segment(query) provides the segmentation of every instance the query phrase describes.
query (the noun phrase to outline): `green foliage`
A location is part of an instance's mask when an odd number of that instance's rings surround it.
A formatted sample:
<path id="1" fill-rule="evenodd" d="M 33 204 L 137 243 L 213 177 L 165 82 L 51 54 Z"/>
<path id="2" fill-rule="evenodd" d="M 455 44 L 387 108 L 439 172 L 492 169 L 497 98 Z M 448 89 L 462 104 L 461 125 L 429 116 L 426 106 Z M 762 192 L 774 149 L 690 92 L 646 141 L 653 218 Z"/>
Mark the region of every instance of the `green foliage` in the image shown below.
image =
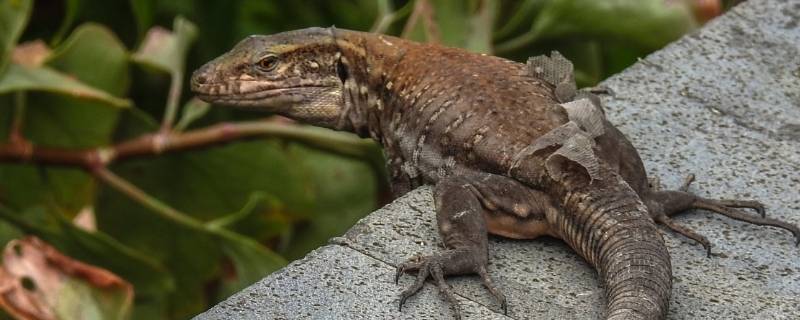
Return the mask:
<path id="1" fill-rule="evenodd" d="M 110 270 L 133 284 L 136 293 L 132 319 L 183 319 L 198 313 L 342 232 L 385 200 L 387 186 L 381 151 L 376 145 L 346 134 L 278 122 L 240 121 L 265 116 L 212 107 L 189 96 L 186 87 L 187 73 L 218 55 L 249 34 L 266 34 L 303 27 L 336 25 L 341 28 L 378 31 L 422 41 L 432 41 L 523 61 L 529 56 L 559 49 L 576 64 L 579 83 L 590 86 L 697 26 L 688 1 L 558 0 L 501 1 L 497 0 L 444 0 L 254 1 L 250 0 L 168 1 L 143 0 L 119 1 L 87 0 L 38 1 L 0 0 L 0 150 L 33 146 L 92 155 L 100 159 L 90 165 L 0 162 L 0 239 L 3 243 L 22 234 L 35 234 L 71 257 Z M 203 148 L 162 153 L 158 147 L 146 154 L 117 160 L 113 157 L 122 142 L 159 141 L 167 136 L 196 133 L 222 121 L 243 132 L 261 132 L 243 141 L 207 145 Z M 53 46 L 51 51 L 41 48 L 31 51 L 42 58 L 32 63 L 11 62 L 12 51 L 19 43 L 39 39 Z M 96 221 L 96 231 L 79 228 L 71 220 L 80 212 L 91 212 Z"/>
<path id="2" fill-rule="evenodd" d="M 26 24 L 30 13 L 33 1 L 31 0 L 23 0 L 15 1 L 5 0 L 0 3 L 0 74 L 4 71 L 9 62 L 11 51 L 16 44 L 17 40 Z"/>
<path id="3" fill-rule="evenodd" d="M 556 50 L 566 55 L 576 66 L 576 76 L 579 84 L 585 86 L 594 84 L 634 62 L 636 58 L 656 49 L 697 27 L 689 0 L 683 1 L 644 0 L 640 1 L 614 0 L 528 0 L 522 1 L 472 0 L 462 1 L 428 0 L 419 2 L 403 32 L 404 36 L 420 41 L 435 41 L 452 46 L 462 47 L 477 52 L 498 54 L 517 60 L 523 61 L 530 56 Z"/>

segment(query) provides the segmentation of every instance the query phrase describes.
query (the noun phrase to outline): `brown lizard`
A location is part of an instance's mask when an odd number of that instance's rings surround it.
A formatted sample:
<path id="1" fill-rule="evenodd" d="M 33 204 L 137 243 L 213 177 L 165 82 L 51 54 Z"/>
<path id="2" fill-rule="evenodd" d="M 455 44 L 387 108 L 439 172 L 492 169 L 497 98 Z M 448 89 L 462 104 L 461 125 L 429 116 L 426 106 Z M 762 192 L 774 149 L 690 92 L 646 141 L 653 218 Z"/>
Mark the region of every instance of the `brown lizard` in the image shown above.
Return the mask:
<path id="1" fill-rule="evenodd" d="M 606 120 L 596 97 L 575 89 L 571 64 L 558 55 L 534 57 L 526 64 L 432 44 L 422 44 L 388 36 L 329 28 L 312 28 L 266 36 L 249 36 L 227 53 L 201 67 L 191 78 L 192 90 L 204 101 L 277 113 L 314 125 L 352 132 L 378 140 L 384 147 L 395 197 L 426 183 L 433 185 L 439 232 L 447 249 L 442 252 L 399 264 L 396 279 L 405 272 L 418 271 L 416 282 L 400 294 L 400 308 L 431 276 L 459 318 L 460 310 L 445 275 L 477 274 L 506 313 L 506 299 L 488 275 L 488 233 L 518 239 L 532 239 L 544 235 L 562 239 L 599 271 L 607 296 L 607 319 L 664 319 L 668 309 L 672 280 L 670 257 L 655 224 L 659 223 L 702 244 L 710 252 L 708 239 L 672 221 L 669 217 L 690 209 L 705 209 L 749 223 L 779 227 L 791 231 L 800 242 L 800 229 L 791 224 L 765 217 L 763 204 L 755 201 L 705 199 L 687 192 L 691 177 L 678 191 L 662 191 L 656 186 L 650 186 L 640 156 L 625 136 Z M 737 208 L 754 208 L 761 216 L 747 214 Z"/>

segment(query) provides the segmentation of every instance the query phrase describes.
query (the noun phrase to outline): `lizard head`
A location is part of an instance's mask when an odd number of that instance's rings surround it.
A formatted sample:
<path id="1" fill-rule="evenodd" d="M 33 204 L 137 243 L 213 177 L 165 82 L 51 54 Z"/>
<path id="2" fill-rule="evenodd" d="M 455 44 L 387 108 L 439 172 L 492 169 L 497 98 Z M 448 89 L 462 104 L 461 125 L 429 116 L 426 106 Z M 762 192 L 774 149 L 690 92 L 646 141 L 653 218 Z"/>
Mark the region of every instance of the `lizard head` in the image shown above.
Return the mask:
<path id="1" fill-rule="evenodd" d="M 333 127 L 338 120 L 342 109 L 343 73 L 340 57 L 333 35 L 333 29 L 311 28 L 265 36 L 251 36 L 238 43 L 232 50 L 209 62 L 194 72 L 191 78 L 191 89 L 200 99 L 211 103 L 249 108 L 277 113 L 314 125 Z"/>

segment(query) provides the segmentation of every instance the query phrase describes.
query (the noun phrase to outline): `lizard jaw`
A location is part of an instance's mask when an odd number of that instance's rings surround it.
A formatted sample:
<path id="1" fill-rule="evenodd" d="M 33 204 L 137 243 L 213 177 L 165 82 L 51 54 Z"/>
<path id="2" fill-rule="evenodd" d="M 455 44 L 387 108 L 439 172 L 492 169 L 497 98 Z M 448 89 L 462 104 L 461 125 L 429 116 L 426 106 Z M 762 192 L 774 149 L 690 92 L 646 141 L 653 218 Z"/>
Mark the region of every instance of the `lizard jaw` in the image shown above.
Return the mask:
<path id="1" fill-rule="evenodd" d="M 247 107 L 265 107 L 274 108 L 289 107 L 290 105 L 300 103 L 310 95 L 320 90 L 324 90 L 329 87 L 317 85 L 311 85 L 277 88 L 260 89 L 258 83 L 253 85 L 237 83 L 222 83 L 220 84 L 192 84 L 192 90 L 198 98 L 206 102 L 232 106 Z M 251 88 L 248 90 L 241 90 L 246 88 Z"/>

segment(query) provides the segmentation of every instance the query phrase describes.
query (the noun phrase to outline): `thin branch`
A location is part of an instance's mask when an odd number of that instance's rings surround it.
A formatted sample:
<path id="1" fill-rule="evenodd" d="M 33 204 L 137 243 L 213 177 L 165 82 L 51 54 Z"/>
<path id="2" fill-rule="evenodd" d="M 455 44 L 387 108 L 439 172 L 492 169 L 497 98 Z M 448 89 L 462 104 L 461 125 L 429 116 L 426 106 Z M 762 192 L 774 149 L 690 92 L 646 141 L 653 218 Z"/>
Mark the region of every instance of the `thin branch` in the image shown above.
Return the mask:
<path id="1" fill-rule="evenodd" d="M 434 17 L 434 9 L 432 4 L 427 0 L 418 0 L 414 2 L 414 6 L 410 16 L 401 34 L 401 38 L 409 38 L 419 19 L 426 37 L 426 41 L 430 43 L 441 43 L 441 38 L 439 32 L 438 26 Z"/>
<path id="2" fill-rule="evenodd" d="M 317 149 L 364 161 L 371 167 L 377 181 L 379 201 L 383 203 L 392 196 L 384 168 L 384 161 L 380 149 L 372 142 L 366 139 L 358 139 L 349 134 L 332 132 L 322 129 L 289 125 L 263 121 L 249 121 L 251 122 L 222 123 L 204 128 L 183 132 L 172 132 L 147 134 L 112 146 L 86 149 L 74 149 L 54 147 L 36 146 L 25 140 L 0 145 L 0 162 L 11 162 L 74 167 L 78 167 L 91 172 L 115 162 L 136 158 L 155 156 L 162 154 L 210 147 L 240 140 L 270 137 L 292 140 Z"/>
<path id="3" fill-rule="evenodd" d="M 349 135 L 263 121 L 250 121 L 252 122 L 223 123 L 200 129 L 180 133 L 176 132 L 149 134 L 108 147 L 85 149 L 74 149 L 14 144 L 0 145 L 0 162 L 17 162 L 80 167 L 90 171 L 113 162 L 127 159 L 158 155 L 164 153 L 203 148 L 249 138 L 277 137 L 300 141 L 306 144 L 351 157 L 363 157 L 374 145 L 366 139 L 355 139 Z"/>
<path id="4" fill-rule="evenodd" d="M 14 110 L 13 117 L 8 138 L 11 144 L 24 144 L 25 140 L 23 136 L 22 131 L 25 115 L 26 108 L 27 98 L 26 92 L 20 91 L 15 93 L 14 98 Z"/>

